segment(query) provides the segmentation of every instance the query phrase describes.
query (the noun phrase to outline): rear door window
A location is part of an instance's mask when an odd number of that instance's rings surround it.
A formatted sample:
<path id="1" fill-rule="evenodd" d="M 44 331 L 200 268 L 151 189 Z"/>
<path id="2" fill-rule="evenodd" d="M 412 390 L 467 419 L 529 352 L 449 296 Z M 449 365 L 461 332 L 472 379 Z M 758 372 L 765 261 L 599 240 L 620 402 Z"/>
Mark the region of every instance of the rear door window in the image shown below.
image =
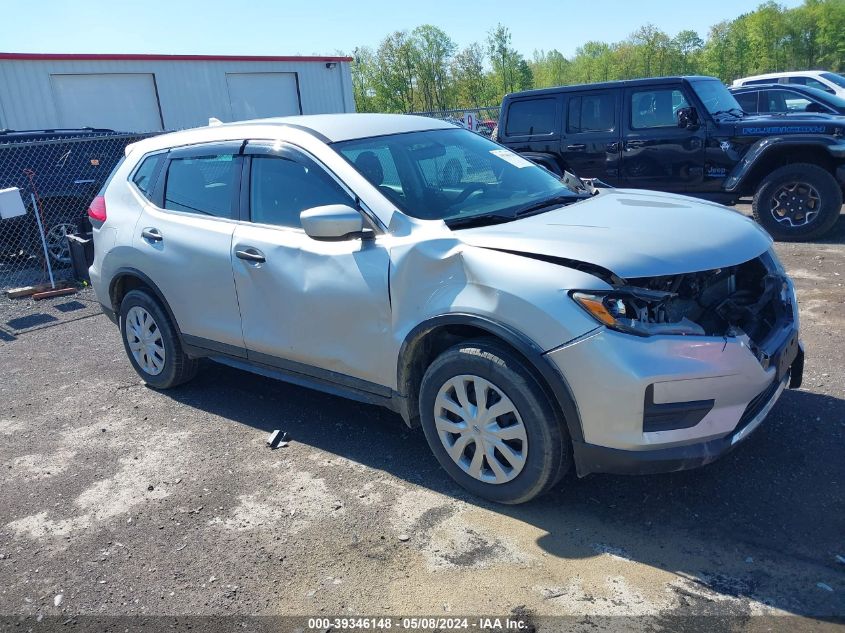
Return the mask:
<path id="1" fill-rule="evenodd" d="M 513 101 L 508 108 L 507 120 L 505 133 L 509 136 L 520 136 L 549 135 L 554 133 L 557 107 L 557 99 L 553 97 L 546 98 L 532 99 Z"/>
<path id="2" fill-rule="evenodd" d="M 742 110 L 747 113 L 758 113 L 758 98 L 759 92 L 755 91 L 753 92 L 748 92 L 734 95 Z"/>
<path id="3" fill-rule="evenodd" d="M 166 209 L 226 218 L 233 218 L 233 192 L 240 176 L 240 163 L 233 154 L 221 154 L 190 157 L 172 158 L 168 167 L 164 199 L 164 208 Z"/>
<path id="4" fill-rule="evenodd" d="M 567 108 L 567 133 L 573 134 L 591 132 L 606 132 L 613 131 L 616 127 L 616 99 L 614 93 L 599 93 L 597 94 L 588 94 L 581 96 L 570 97 Z"/>

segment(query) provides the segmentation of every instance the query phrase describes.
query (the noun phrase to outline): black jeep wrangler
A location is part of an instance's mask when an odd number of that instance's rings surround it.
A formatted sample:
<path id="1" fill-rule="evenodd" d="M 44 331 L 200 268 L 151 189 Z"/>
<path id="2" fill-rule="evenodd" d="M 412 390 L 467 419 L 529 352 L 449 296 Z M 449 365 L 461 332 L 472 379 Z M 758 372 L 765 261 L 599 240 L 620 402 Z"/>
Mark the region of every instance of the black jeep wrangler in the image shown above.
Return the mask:
<path id="1" fill-rule="evenodd" d="M 740 198 L 753 196 L 753 217 L 778 240 L 801 240 L 819 237 L 831 229 L 841 213 L 845 180 L 845 117 L 806 113 L 774 116 L 751 116 L 744 113 L 733 96 L 718 79 L 706 77 L 667 77 L 560 87 L 509 94 L 503 100 L 496 140 L 559 175 L 568 170 L 582 178 L 593 178 L 616 186 L 676 192 L 734 205 Z"/>
<path id="2" fill-rule="evenodd" d="M 69 264 L 70 257 L 66 234 L 84 231 L 87 220 L 86 209 L 114 167 L 123 156 L 126 145 L 139 138 L 107 129 L 81 128 L 17 131 L 0 129 L 0 188 L 19 187 L 27 211 L 26 215 L 0 221 L 0 258 L 41 256 L 42 248 L 34 215 L 31 194 L 35 193 L 40 201 L 47 249 L 53 265 Z"/>

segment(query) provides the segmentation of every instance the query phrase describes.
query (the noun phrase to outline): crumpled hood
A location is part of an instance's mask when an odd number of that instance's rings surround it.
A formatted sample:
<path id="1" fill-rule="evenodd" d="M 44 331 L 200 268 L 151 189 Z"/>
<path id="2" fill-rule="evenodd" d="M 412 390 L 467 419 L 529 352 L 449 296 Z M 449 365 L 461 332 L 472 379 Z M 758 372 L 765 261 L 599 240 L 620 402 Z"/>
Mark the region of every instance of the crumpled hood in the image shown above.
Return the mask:
<path id="1" fill-rule="evenodd" d="M 473 246 L 568 259 L 600 266 L 624 278 L 659 276 L 708 270 L 740 264 L 760 255 L 770 247 L 772 239 L 751 220 L 721 205 L 678 195 L 626 189 L 608 189 L 587 200 L 512 222 L 455 231 L 462 241 Z"/>

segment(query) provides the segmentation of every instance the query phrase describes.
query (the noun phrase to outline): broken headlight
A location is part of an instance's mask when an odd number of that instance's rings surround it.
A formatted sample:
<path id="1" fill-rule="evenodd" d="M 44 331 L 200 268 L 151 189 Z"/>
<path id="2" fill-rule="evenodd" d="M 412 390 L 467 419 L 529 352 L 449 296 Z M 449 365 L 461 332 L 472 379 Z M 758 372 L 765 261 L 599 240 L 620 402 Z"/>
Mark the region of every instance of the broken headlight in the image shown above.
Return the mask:
<path id="1" fill-rule="evenodd" d="M 701 326 L 685 317 L 673 314 L 670 302 L 676 295 L 672 293 L 641 288 L 627 288 L 608 291 L 574 291 L 570 293 L 571 298 L 592 316 L 595 320 L 611 329 L 643 337 L 661 334 L 688 335 L 705 335 L 705 331 Z"/>

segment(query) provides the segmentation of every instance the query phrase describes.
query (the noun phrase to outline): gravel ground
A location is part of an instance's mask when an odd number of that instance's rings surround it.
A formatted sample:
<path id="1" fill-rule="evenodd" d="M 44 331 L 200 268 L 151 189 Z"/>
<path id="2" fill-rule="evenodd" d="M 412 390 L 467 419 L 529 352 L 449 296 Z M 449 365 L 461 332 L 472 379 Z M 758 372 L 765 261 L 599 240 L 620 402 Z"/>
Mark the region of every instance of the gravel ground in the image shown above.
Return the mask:
<path id="1" fill-rule="evenodd" d="M 749 616 L 791 616 L 787 625 L 794 630 L 832 630 L 839 625 L 817 617 L 845 615 L 845 513 L 843 504 L 845 417 L 845 218 L 826 241 L 813 244 L 780 244 L 776 248 L 798 288 L 807 361 L 803 388 L 786 392 L 765 424 L 735 452 L 700 470 L 657 476 L 567 478 L 554 492 L 525 506 L 499 507 L 468 496 L 438 468 L 419 431 L 409 431 L 395 414 L 209 363 L 192 384 L 162 394 L 142 386 L 125 357 L 116 327 L 96 311 L 90 291 L 37 304 L 26 300 L 4 305 L 0 334 L 0 611 L 0 629 L 51 622 L 77 624 L 76 616 L 289 615 L 517 615 L 544 628 L 655 630 L 683 621 L 685 630 L 780 629 L 787 621 Z M 272 451 L 264 445 L 268 433 L 280 427 L 294 439 L 288 447 Z M 549 616 L 577 616 L 570 620 L 548 620 Z"/>

